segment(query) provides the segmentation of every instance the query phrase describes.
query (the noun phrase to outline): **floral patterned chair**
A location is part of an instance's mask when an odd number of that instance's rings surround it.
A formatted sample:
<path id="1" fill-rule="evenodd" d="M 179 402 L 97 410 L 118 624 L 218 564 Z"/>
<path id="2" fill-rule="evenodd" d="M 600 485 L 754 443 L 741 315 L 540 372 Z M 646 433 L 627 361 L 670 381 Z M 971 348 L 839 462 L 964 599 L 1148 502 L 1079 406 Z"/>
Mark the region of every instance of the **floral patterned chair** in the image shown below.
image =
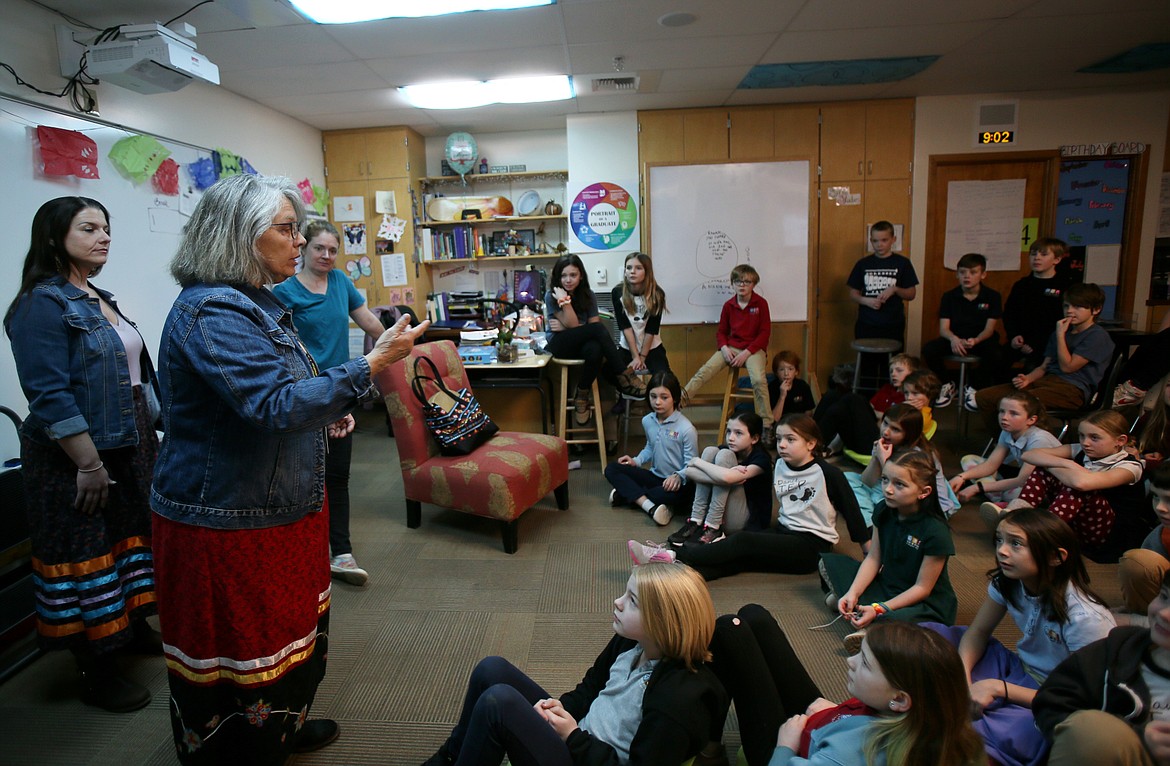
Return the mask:
<path id="1" fill-rule="evenodd" d="M 565 441 L 554 436 L 502 431 L 467 456 L 443 457 L 426 427 L 421 406 L 411 389 L 415 359 L 424 355 L 434 362 L 447 387 L 455 391 L 470 385 L 453 341 L 441 341 L 416 345 L 410 356 L 388 367 L 375 379 L 386 405 L 397 444 L 405 494 L 408 528 L 418 528 L 421 523 L 421 503 L 425 502 L 501 521 L 504 549 L 508 554 L 516 552 L 518 517 L 552 491 L 559 509 L 568 509 L 568 453 Z"/>

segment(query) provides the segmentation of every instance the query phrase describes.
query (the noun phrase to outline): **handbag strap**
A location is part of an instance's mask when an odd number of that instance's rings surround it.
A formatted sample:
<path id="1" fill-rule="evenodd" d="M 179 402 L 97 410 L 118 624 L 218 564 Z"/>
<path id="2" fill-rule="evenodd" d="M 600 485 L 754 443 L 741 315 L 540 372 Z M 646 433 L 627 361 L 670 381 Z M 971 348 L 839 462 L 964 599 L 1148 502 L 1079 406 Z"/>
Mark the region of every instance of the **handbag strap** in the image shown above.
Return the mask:
<path id="1" fill-rule="evenodd" d="M 447 388 L 435 364 L 429 357 L 419 356 L 414 359 L 414 377 L 411 382 L 412 390 L 418 400 L 424 407 L 429 406 L 430 402 L 424 391 L 422 380 L 429 381 L 454 400 L 459 401 L 462 397 Z M 420 362 L 424 362 L 430 367 L 433 377 L 427 375 L 419 369 Z"/>

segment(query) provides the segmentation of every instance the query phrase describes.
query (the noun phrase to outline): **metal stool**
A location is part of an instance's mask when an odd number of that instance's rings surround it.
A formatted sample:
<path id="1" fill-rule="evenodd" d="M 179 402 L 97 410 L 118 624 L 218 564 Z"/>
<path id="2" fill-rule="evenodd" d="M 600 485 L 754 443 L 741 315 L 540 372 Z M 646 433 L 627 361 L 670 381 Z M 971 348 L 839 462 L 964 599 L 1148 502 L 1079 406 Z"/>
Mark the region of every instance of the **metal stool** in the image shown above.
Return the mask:
<path id="1" fill-rule="evenodd" d="M 716 443 L 722 443 L 722 439 L 729 418 L 733 408 L 733 400 L 745 400 L 754 402 L 754 393 L 749 381 L 749 388 L 744 388 L 739 383 L 743 368 L 729 368 L 727 381 L 719 424 L 716 434 Z"/>
<path id="2" fill-rule="evenodd" d="M 885 354 L 887 359 L 887 366 L 891 355 L 900 351 L 902 347 L 901 341 L 883 338 L 862 338 L 851 341 L 851 348 L 857 352 L 853 382 L 853 388 L 856 392 L 860 386 L 863 354 Z M 881 388 L 880 382 L 876 388 Z"/>
<path id="3" fill-rule="evenodd" d="M 593 381 L 591 388 L 594 424 L 590 425 L 569 427 L 569 421 L 575 408 L 569 396 L 569 387 L 570 367 L 584 367 L 584 360 L 568 359 L 553 357 L 551 362 L 556 365 L 560 376 L 557 427 L 557 435 L 568 444 L 597 444 L 602 472 L 607 464 L 601 403 L 597 379 Z M 578 437 L 577 434 L 594 434 L 593 439 L 585 436 Z"/>
<path id="4" fill-rule="evenodd" d="M 965 405 L 966 400 L 967 374 L 968 367 L 972 365 L 978 365 L 981 361 L 980 357 L 971 355 L 964 356 L 954 355 L 945 356 L 943 361 L 959 364 L 959 379 L 957 397 L 958 413 L 956 421 L 962 436 L 966 438 L 967 430 L 968 411 Z"/>

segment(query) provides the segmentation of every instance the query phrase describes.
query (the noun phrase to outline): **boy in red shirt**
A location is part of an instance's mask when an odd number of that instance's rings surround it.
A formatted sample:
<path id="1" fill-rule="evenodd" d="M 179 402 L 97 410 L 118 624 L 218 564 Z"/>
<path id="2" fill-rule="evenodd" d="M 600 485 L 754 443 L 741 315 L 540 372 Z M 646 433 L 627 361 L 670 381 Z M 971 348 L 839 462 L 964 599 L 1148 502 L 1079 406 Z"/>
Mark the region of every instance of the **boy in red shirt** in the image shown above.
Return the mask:
<path id="1" fill-rule="evenodd" d="M 753 292 L 760 276 L 752 266 L 742 263 L 731 270 L 730 281 L 736 294 L 722 306 L 716 337 L 719 350 L 700 368 L 685 386 L 684 399 L 691 397 L 718 372 L 729 367 L 739 369 L 746 367 L 751 381 L 754 397 L 754 411 L 762 418 L 764 441 L 770 445 L 775 441 L 767 378 L 766 357 L 771 328 L 770 313 L 767 301 Z"/>

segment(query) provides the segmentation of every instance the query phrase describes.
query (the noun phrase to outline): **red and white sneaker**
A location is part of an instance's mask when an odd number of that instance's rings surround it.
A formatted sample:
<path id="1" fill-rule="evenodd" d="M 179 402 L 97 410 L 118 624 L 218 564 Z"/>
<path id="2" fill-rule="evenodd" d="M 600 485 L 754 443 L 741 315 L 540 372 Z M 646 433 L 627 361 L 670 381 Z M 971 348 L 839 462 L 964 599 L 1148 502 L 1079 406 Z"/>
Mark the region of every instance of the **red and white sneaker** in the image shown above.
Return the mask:
<path id="1" fill-rule="evenodd" d="M 661 545 L 652 543 L 644 544 L 630 539 L 627 544 L 631 559 L 635 565 L 641 565 L 649 563 L 674 563 L 677 554 Z"/>

